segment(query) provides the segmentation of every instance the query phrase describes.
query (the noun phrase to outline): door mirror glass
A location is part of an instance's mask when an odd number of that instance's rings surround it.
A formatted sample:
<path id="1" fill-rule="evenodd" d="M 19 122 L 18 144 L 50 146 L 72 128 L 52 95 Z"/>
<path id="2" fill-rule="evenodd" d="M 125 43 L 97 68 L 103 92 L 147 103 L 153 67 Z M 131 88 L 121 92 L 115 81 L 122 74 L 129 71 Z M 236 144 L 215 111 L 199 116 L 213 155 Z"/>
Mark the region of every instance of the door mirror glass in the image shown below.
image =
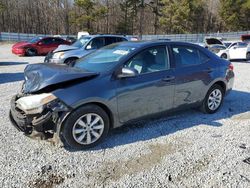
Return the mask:
<path id="1" fill-rule="evenodd" d="M 118 78 L 122 78 L 135 77 L 138 73 L 138 71 L 137 70 L 133 68 L 123 67 L 121 70 L 121 74 L 120 72 L 117 76 Z"/>

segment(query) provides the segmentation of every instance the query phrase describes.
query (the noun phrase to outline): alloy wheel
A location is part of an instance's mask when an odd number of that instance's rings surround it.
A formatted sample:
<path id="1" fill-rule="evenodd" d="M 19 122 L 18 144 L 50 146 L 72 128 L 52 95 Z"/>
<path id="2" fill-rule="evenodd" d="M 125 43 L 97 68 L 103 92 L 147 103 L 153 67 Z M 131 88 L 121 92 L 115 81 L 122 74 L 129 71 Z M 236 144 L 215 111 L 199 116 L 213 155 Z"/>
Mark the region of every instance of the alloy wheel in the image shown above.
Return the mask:
<path id="1" fill-rule="evenodd" d="M 219 108 L 220 105 L 222 100 L 222 94 L 220 90 L 218 89 L 214 89 L 216 90 L 213 90 L 210 94 L 208 98 L 208 108 L 213 111 L 214 111 Z"/>
<path id="2" fill-rule="evenodd" d="M 104 120 L 97 114 L 93 113 L 89 113 L 80 117 L 75 123 L 73 127 L 72 132 L 73 137 L 76 142 L 83 145 L 87 145 L 91 144 L 95 142 L 101 137 L 104 130 Z"/>

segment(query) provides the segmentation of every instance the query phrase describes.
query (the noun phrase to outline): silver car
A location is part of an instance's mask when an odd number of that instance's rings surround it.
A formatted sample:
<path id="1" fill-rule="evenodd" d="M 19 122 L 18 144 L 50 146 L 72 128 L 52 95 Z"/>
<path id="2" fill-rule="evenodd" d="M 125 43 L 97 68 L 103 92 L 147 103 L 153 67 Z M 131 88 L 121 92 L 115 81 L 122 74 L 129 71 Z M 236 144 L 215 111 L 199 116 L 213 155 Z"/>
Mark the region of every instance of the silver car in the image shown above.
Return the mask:
<path id="1" fill-rule="evenodd" d="M 104 46 L 114 43 L 126 41 L 128 40 L 124 37 L 122 36 L 110 35 L 87 35 L 89 36 L 84 36 L 71 45 L 61 45 L 56 49 L 52 52 L 50 53 L 46 56 L 44 61 L 45 63 L 68 64 L 74 63 L 77 59 L 81 58 L 86 55 Z"/>

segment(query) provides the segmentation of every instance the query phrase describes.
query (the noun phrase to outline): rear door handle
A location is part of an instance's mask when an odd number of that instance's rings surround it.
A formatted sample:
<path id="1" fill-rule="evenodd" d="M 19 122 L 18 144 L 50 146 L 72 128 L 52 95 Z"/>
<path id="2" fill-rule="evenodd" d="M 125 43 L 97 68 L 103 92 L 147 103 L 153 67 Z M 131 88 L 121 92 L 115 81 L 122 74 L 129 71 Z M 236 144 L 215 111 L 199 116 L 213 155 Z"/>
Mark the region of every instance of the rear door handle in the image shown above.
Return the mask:
<path id="1" fill-rule="evenodd" d="M 168 76 L 164 78 L 163 77 L 162 81 L 167 82 L 169 82 L 175 79 L 175 77 L 173 76 Z"/>

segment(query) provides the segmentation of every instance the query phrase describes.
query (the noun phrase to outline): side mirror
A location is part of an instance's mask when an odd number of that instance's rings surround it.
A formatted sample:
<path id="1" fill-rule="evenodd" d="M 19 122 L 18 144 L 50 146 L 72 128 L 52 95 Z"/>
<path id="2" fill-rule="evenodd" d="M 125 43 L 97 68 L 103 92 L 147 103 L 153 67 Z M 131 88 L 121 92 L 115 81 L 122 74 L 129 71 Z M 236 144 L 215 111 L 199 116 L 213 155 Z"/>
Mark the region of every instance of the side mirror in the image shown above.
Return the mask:
<path id="1" fill-rule="evenodd" d="M 89 45 L 85 48 L 88 50 L 92 49 L 91 45 Z"/>
<path id="2" fill-rule="evenodd" d="M 44 43 L 42 42 L 38 42 L 38 45 L 42 45 Z"/>
<path id="3" fill-rule="evenodd" d="M 120 70 L 122 71 L 117 75 L 118 78 L 122 78 L 135 77 L 138 73 L 138 71 L 136 69 L 124 67 Z"/>
<path id="4" fill-rule="evenodd" d="M 238 47 L 234 46 L 233 49 L 236 49 Z"/>

